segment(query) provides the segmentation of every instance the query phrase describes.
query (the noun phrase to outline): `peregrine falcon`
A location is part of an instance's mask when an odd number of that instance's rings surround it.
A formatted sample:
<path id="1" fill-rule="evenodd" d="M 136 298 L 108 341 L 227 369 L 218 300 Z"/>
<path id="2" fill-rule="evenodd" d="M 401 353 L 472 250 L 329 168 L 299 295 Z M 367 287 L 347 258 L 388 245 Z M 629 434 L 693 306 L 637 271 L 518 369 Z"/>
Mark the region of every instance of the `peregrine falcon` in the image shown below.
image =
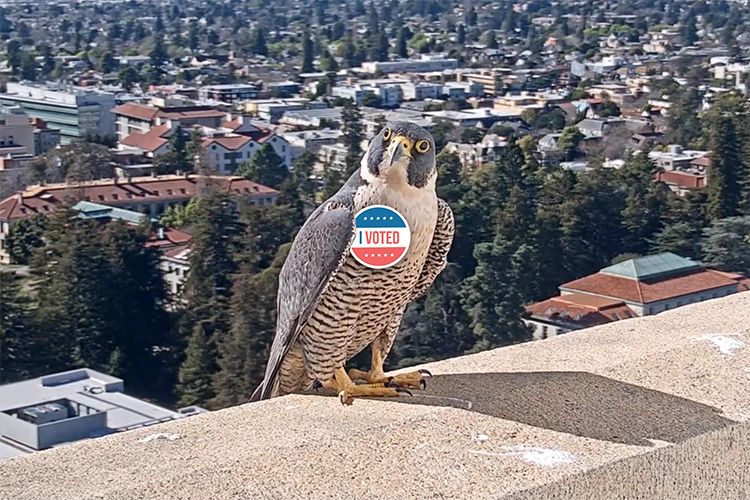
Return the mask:
<path id="1" fill-rule="evenodd" d="M 277 329 L 263 381 L 250 400 L 255 401 L 310 389 L 318 385 L 336 390 L 342 403 L 349 405 L 356 396 L 398 396 L 409 388 L 425 388 L 424 371 L 388 377 L 384 374 L 383 365 L 396 337 L 404 311 L 408 304 L 425 294 L 439 273 L 445 268 L 455 229 L 452 211 L 447 203 L 437 197 L 435 189 L 437 175 L 434 140 L 429 132 L 415 124 L 407 122 L 394 122 L 386 125 L 372 141 L 359 167 L 340 190 L 312 213 L 297 235 L 280 274 L 277 301 Z M 373 205 L 384 205 L 394 209 L 405 217 L 411 232 L 411 243 L 404 258 L 390 268 L 374 269 L 357 262 L 350 251 L 355 235 L 355 216 L 360 210 Z M 345 363 L 369 345 L 372 353 L 370 371 L 345 370 Z M 355 379 L 366 383 L 355 384 Z"/>

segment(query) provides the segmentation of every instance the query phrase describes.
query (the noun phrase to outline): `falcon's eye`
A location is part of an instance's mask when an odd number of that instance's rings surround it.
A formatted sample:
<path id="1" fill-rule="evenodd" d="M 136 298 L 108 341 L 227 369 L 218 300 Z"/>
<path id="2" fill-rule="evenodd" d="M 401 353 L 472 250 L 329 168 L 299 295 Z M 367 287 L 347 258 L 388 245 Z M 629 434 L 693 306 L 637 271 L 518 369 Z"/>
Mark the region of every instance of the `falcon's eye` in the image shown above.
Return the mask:
<path id="1" fill-rule="evenodd" d="M 383 132 L 383 139 L 387 141 L 388 140 L 389 140 L 392 134 L 391 129 L 388 127 L 386 127 Z"/>
<path id="2" fill-rule="evenodd" d="M 426 153 L 430 148 L 430 143 L 426 140 L 421 140 L 416 143 L 416 148 L 417 152 L 422 153 Z"/>

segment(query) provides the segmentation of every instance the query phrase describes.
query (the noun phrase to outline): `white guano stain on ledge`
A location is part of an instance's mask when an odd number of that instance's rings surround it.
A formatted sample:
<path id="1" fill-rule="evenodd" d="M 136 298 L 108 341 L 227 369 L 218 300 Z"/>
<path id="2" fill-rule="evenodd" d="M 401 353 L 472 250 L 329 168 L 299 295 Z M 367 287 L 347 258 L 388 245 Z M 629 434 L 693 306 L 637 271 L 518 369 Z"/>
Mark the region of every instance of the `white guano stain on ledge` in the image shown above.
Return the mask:
<path id="1" fill-rule="evenodd" d="M 504 446 L 501 448 L 508 451 L 501 452 L 492 452 L 473 450 L 469 450 L 469 453 L 479 455 L 505 457 L 517 457 L 527 462 L 533 463 L 545 467 L 552 467 L 563 464 L 572 464 L 576 463 L 576 458 L 573 454 L 566 451 L 520 445 L 514 446 Z"/>
<path id="2" fill-rule="evenodd" d="M 732 333 L 730 334 L 714 334 L 704 335 L 698 338 L 698 340 L 709 340 L 723 355 L 732 355 L 735 350 L 743 349 L 745 347 L 745 343 L 739 339 L 733 338 L 727 335 L 732 335 L 736 336 L 741 334 Z"/>
<path id="3" fill-rule="evenodd" d="M 178 434 L 172 434 L 159 433 L 153 434 L 145 438 L 138 440 L 139 443 L 144 443 L 159 439 L 165 439 L 173 441 L 182 437 Z"/>

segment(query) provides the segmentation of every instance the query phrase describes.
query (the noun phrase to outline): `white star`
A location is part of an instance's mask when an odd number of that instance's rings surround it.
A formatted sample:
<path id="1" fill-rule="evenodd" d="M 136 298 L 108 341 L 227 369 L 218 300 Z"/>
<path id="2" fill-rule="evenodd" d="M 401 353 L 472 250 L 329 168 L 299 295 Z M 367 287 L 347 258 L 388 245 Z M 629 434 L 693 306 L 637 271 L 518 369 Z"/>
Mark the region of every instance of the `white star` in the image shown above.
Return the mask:
<path id="1" fill-rule="evenodd" d="M 380 220 L 380 217 L 377 217 L 377 220 Z"/>
<path id="2" fill-rule="evenodd" d="M 394 257 L 394 254 L 391 254 L 391 257 Z"/>
<path id="3" fill-rule="evenodd" d="M 368 254 L 364 254 L 365 257 L 368 257 Z"/>
<path id="4" fill-rule="evenodd" d="M 381 254 L 378 254 L 378 257 L 381 257 Z"/>
<path id="5" fill-rule="evenodd" d="M 391 220 L 394 218 L 391 216 L 390 219 Z"/>

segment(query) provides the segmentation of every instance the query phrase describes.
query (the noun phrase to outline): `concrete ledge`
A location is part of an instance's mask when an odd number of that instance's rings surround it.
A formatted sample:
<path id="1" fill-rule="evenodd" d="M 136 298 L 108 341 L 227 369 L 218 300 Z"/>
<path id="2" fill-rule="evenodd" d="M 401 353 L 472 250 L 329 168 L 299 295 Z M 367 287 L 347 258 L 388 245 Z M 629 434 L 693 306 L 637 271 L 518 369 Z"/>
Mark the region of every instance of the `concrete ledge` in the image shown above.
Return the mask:
<path id="1" fill-rule="evenodd" d="M 100 438 L 0 463 L 0 498 L 467 498 L 559 499 L 658 498 L 745 498 L 750 490 L 750 432 L 750 339 L 750 292 L 683 307 L 656 316 L 619 322 L 554 338 L 426 365 L 435 375 L 424 395 L 385 401 L 356 400 L 352 407 L 342 407 L 334 397 L 295 395 Z M 160 432 L 180 438 L 139 441 Z"/>

